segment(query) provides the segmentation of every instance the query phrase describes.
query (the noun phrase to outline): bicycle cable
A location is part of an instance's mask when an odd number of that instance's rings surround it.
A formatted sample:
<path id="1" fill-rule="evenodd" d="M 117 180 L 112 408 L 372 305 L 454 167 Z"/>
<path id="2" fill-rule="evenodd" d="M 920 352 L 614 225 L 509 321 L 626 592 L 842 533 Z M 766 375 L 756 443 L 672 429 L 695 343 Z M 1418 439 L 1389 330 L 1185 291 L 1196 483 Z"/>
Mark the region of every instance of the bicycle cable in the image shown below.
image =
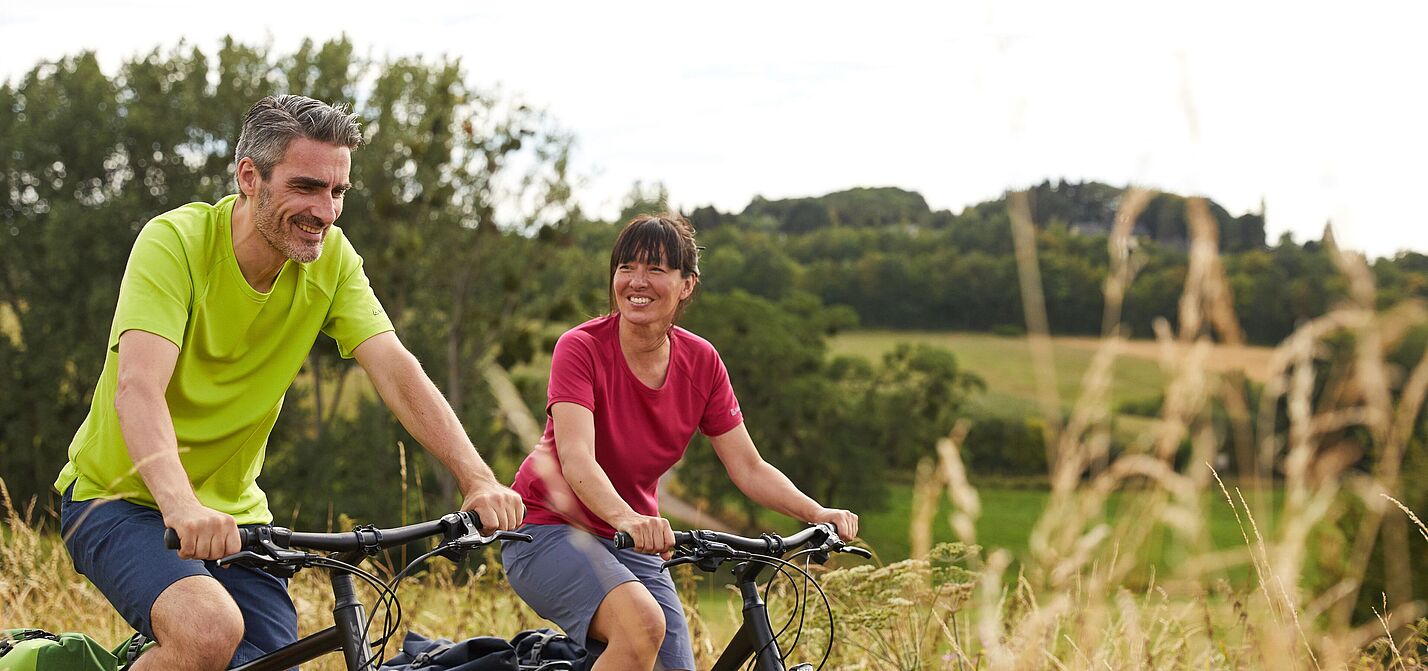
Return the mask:
<path id="1" fill-rule="evenodd" d="M 784 633 L 792 621 L 792 617 L 778 632 L 774 634 L 769 642 L 759 649 L 754 651 L 747 662 L 742 667 L 747 671 L 755 666 L 762 655 L 766 652 L 769 645 L 773 645 Z M 793 583 L 793 579 L 780 565 L 768 560 L 769 556 L 754 555 L 745 560 L 754 562 L 771 567 L 781 575 Z M 764 584 L 763 598 L 765 606 L 765 614 L 767 618 L 767 606 L 774 578 L 771 576 L 768 582 Z M 797 607 L 798 595 L 795 589 L 795 610 Z M 786 653 L 780 657 L 781 662 L 787 656 Z"/>
<path id="2" fill-rule="evenodd" d="M 835 637 L 834 620 L 829 600 L 819 584 L 815 579 L 810 581 L 818 591 L 825 605 L 825 609 L 829 623 L 829 638 L 822 661 L 817 668 L 821 670 L 831 656 L 831 648 Z M 817 549 L 809 548 L 791 555 L 790 559 L 795 559 L 799 556 L 805 554 L 810 555 L 804 566 L 807 567 Z M 808 581 L 811 577 L 809 573 L 804 572 L 805 580 Z"/>
<path id="3" fill-rule="evenodd" d="M 788 580 L 793 592 L 794 608 L 790 610 L 789 618 L 774 637 L 775 641 L 780 638 L 791 628 L 796 615 L 800 621 L 799 628 L 795 633 L 793 642 L 788 646 L 788 650 L 783 653 L 780 659 L 786 659 L 796 645 L 801 636 L 802 620 L 801 614 L 804 607 L 804 595 L 798 588 L 798 583 L 790 573 L 781 566 L 773 565 L 773 568 Z M 765 601 L 768 602 L 768 596 L 773 580 L 766 584 Z"/>
<path id="4" fill-rule="evenodd" d="M 402 617 L 402 607 L 394 588 L 371 573 L 355 565 L 327 557 L 317 557 L 312 560 L 312 565 L 333 569 L 342 570 L 361 579 L 377 592 L 376 602 L 364 625 L 364 631 L 369 631 L 376 620 L 378 609 L 383 611 L 382 635 L 368 644 L 371 650 L 366 658 L 359 663 L 359 668 L 375 667 L 385 655 L 386 648 L 391 637 L 398 631 Z"/>
<path id="5" fill-rule="evenodd" d="M 398 573 L 393 577 L 389 584 L 394 591 L 401 580 L 407 578 L 412 570 L 426 560 L 442 552 L 446 548 L 443 544 L 439 544 L 436 548 L 417 557 L 410 562 Z"/>
<path id="6" fill-rule="evenodd" d="M 829 640 L 822 660 L 817 668 L 820 671 L 831 656 L 832 643 L 835 637 L 834 621 L 830 602 L 826 594 L 817 581 L 813 579 L 810 573 L 797 565 L 784 559 L 768 556 L 762 556 L 757 559 L 777 568 L 775 563 L 785 565 L 802 574 L 819 593 L 822 600 L 824 602 L 829 624 Z M 793 554 L 794 559 L 800 554 L 813 551 L 808 550 Z"/>
<path id="7" fill-rule="evenodd" d="M 787 569 L 791 568 L 804 576 L 805 581 L 817 585 L 816 580 L 812 580 L 809 573 L 795 564 L 780 558 L 764 555 L 753 555 L 745 560 L 763 564 L 776 570 L 793 584 L 795 599 L 795 606 L 788 620 L 778 633 L 774 635 L 770 641 L 758 650 L 754 651 L 749 664 L 755 664 L 760 656 L 766 653 L 769 645 L 773 645 L 788 630 L 797 614 L 800 624 L 793 643 L 789 646 L 789 650 L 781 655 L 780 662 L 785 660 L 801 637 L 802 615 L 806 606 L 806 595 L 799 593 L 797 582 Z M 764 600 L 767 604 L 772 579 L 765 586 Z M 831 653 L 831 629 L 830 631 L 830 645 L 825 655 L 825 660 Z M 825 606 L 827 605 L 826 595 L 824 596 Z M 831 608 L 829 612 L 831 625 Z M 824 594 L 819 588 L 820 595 Z"/>
<path id="8" fill-rule="evenodd" d="M 421 565 L 427 560 L 448 548 L 443 544 L 438 544 L 435 548 L 413 559 L 389 581 L 382 586 L 386 588 L 382 593 L 385 597 L 388 593 L 395 600 L 396 591 L 401 581 L 411 576 L 412 570 Z M 395 601 L 397 605 L 397 621 L 389 630 L 384 624 L 384 635 L 381 640 L 382 656 L 384 656 L 388 638 L 395 634 L 400 625 L 401 615 L 400 601 Z M 373 614 L 369 619 L 368 628 L 375 617 L 375 609 Z M 363 663 L 364 666 L 374 661 L 370 659 Z M 378 644 L 373 642 L 374 647 Z"/>

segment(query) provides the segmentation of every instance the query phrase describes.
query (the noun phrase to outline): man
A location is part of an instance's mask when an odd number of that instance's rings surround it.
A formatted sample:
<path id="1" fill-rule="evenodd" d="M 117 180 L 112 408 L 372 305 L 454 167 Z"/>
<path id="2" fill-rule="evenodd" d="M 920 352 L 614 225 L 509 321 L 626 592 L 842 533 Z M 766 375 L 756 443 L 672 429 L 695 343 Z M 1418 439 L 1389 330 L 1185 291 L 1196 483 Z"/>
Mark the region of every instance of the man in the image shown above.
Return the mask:
<path id="1" fill-rule="evenodd" d="M 239 550 L 237 525 L 272 521 L 265 495 L 255 483 L 283 397 L 320 331 L 335 339 L 343 357 L 355 357 L 402 425 L 453 473 L 464 495 L 463 508 L 476 511 L 488 529 L 514 529 L 524 516 L 520 496 L 500 484 L 474 449 L 451 408 L 397 337 L 362 271 L 361 259 L 335 223 L 350 185 L 351 153 L 362 140 L 354 115 L 303 96 L 286 95 L 259 100 L 247 114 L 236 149 L 238 193 L 213 204 L 193 203 L 154 218 L 139 233 L 124 275 L 104 367 L 89 414 L 69 447 L 69 461 L 54 484 L 62 493 L 61 526 L 75 567 L 95 584 L 134 627 L 159 643 L 142 657 L 135 669 L 220 669 L 245 662 L 296 639 L 296 614 L 283 581 L 251 568 L 218 569 L 212 561 Z M 165 526 L 176 529 L 183 545 L 177 554 L 162 547 Z"/>

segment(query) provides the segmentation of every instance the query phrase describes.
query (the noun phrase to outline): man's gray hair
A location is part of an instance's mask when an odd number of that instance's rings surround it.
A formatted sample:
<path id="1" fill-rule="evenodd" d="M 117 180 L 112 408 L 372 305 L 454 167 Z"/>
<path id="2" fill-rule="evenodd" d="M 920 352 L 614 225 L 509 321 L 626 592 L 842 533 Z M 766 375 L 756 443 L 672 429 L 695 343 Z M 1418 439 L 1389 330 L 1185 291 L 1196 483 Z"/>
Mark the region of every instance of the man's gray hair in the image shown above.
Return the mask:
<path id="1" fill-rule="evenodd" d="M 300 95 L 265 96 L 251 107 L 245 118 L 235 151 L 235 163 L 246 157 L 251 158 L 263 179 L 268 179 L 273 169 L 282 159 L 290 142 L 295 138 L 302 137 L 355 150 L 362 142 L 361 131 L 355 114 L 350 114 L 340 105 L 332 105 Z"/>

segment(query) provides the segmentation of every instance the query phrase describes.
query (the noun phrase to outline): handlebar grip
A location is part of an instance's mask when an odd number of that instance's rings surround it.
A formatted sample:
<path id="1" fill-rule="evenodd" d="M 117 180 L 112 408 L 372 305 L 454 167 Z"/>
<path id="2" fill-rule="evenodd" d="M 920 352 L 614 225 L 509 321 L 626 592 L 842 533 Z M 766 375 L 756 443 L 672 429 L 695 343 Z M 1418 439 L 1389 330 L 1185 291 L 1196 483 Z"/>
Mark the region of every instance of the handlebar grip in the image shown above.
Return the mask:
<path id="1" fill-rule="evenodd" d="M 181 541 L 175 529 L 169 528 L 165 528 L 164 533 L 164 543 L 166 548 L 172 550 L 177 550 L 181 548 Z M 247 546 L 250 541 L 250 529 L 241 527 L 238 530 L 241 546 Z"/>
<path id="2" fill-rule="evenodd" d="M 628 549 L 634 547 L 633 539 L 629 533 L 622 531 L 618 531 L 613 538 L 614 547 L 617 549 Z"/>

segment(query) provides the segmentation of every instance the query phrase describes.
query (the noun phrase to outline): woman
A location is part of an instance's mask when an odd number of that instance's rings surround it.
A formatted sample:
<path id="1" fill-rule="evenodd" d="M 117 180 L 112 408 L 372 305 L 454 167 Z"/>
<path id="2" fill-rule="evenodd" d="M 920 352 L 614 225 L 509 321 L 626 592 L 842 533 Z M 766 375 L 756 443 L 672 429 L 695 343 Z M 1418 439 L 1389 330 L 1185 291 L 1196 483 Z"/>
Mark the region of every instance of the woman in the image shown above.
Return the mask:
<path id="1" fill-rule="evenodd" d="M 609 313 L 570 330 L 559 339 L 552 358 L 545 436 L 517 473 L 514 489 L 523 496 L 527 511 L 523 531 L 536 537 L 533 543 L 509 543 L 502 552 L 509 583 L 540 615 L 557 623 L 572 638 L 601 655 L 594 669 L 694 669 L 694 658 L 687 625 L 671 579 L 659 567 L 674 545 L 669 522 L 658 516 L 657 480 L 679 460 L 696 429 L 705 433 L 736 486 L 757 503 L 805 522 L 832 522 L 846 539 L 857 535 L 857 516 L 847 510 L 825 508 L 798 490 L 787 477 L 760 457 L 747 431 L 724 365 L 710 343 L 674 324 L 691 299 L 698 282 L 698 253 L 691 224 L 676 214 L 635 217 L 619 234 L 610 257 Z M 615 551 L 610 540 L 617 530 L 630 533 L 639 552 Z"/>

